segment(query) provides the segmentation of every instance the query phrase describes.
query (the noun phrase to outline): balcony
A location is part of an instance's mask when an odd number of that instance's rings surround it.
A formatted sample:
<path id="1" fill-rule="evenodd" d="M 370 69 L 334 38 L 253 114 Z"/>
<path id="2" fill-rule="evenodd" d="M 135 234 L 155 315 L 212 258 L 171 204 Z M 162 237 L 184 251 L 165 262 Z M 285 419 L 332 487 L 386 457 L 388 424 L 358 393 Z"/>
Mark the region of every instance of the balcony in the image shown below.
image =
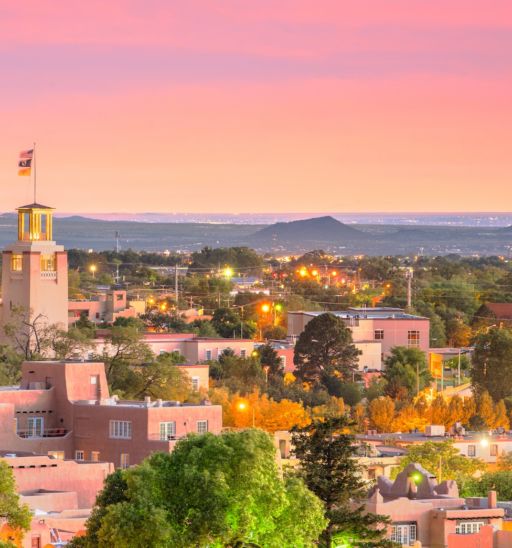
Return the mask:
<path id="1" fill-rule="evenodd" d="M 23 430 L 19 430 L 16 432 L 18 437 L 25 439 L 31 439 L 54 438 L 61 438 L 66 436 L 70 431 L 70 430 L 63 428 L 53 428 L 51 429 L 37 430 L 31 429 Z"/>

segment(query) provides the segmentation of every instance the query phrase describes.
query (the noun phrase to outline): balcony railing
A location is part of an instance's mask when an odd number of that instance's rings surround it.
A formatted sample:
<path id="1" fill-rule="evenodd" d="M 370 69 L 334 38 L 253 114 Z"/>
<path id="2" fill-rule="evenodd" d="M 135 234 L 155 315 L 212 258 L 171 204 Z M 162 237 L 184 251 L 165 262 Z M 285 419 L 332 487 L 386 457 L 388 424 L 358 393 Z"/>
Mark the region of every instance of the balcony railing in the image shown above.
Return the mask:
<path id="1" fill-rule="evenodd" d="M 149 434 L 148 436 L 148 440 L 151 441 L 172 442 L 176 441 L 182 438 L 184 436 L 170 436 L 172 435 L 167 436 L 163 436 L 159 434 Z"/>
<path id="2" fill-rule="evenodd" d="M 52 438 L 62 437 L 66 436 L 69 432 L 69 430 L 64 428 L 51 428 L 53 429 L 37 430 L 30 429 L 24 430 L 18 430 L 17 434 L 20 438 L 29 439 Z"/>

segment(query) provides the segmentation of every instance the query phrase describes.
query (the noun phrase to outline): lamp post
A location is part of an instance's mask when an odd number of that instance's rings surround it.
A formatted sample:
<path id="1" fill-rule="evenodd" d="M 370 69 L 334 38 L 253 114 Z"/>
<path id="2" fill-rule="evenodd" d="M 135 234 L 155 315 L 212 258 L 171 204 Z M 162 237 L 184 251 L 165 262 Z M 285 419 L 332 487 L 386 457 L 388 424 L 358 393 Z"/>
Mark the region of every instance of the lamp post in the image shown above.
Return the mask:
<path id="1" fill-rule="evenodd" d="M 244 412 L 249 409 L 249 404 L 245 401 L 240 401 L 237 406 L 238 410 Z M 252 412 L 252 427 L 255 428 L 255 410 L 254 405 L 251 406 Z"/>
<path id="2" fill-rule="evenodd" d="M 89 268 L 90 273 L 91 272 L 93 279 L 95 278 L 95 274 L 97 270 L 97 266 L 95 264 L 91 264 Z"/>

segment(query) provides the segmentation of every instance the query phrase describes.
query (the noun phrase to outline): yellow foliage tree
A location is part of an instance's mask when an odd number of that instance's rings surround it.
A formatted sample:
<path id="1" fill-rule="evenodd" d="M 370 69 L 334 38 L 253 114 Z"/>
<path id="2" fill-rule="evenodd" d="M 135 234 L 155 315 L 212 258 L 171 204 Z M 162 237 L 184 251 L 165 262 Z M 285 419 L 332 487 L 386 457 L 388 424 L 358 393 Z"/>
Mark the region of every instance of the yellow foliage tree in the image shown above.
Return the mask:
<path id="1" fill-rule="evenodd" d="M 430 423 L 433 425 L 444 425 L 446 428 L 449 421 L 448 412 L 448 406 L 445 400 L 442 395 L 438 394 L 431 404 L 430 409 Z"/>
<path id="2" fill-rule="evenodd" d="M 493 419 L 492 428 L 503 428 L 507 431 L 510 427 L 510 422 L 507 413 L 507 411 L 504 400 L 500 400 L 496 405 L 494 411 Z"/>
<path id="3" fill-rule="evenodd" d="M 356 424 L 356 428 L 359 433 L 364 433 L 367 428 L 367 421 L 368 423 L 366 406 L 361 402 L 357 404 L 352 408 L 352 418 Z"/>
<path id="4" fill-rule="evenodd" d="M 426 417 L 421 417 L 414 405 L 407 405 L 398 411 L 393 424 L 394 431 L 404 432 L 414 430 L 424 431 L 427 421 Z"/>
<path id="5" fill-rule="evenodd" d="M 395 416 L 395 405 L 393 400 L 389 396 L 381 397 L 372 400 L 369 406 L 369 417 L 371 426 L 380 432 L 391 432 L 393 423 Z"/>
<path id="6" fill-rule="evenodd" d="M 494 408 L 494 403 L 490 395 L 487 391 L 483 391 L 477 401 L 477 413 L 483 420 L 487 426 L 491 428 L 494 422 L 494 417 L 495 413 Z"/>
<path id="7" fill-rule="evenodd" d="M 329 417 L 340 417 L 345 415 L 346 410 L 343 398 L 332 396 L 326 404 L 319 406 L 313 407 L 312 412 L 313 418 L 318 419 Z"/>
<path id="8" fill-rule="evenodd" d="M 469 423 L 469 421 L 476 413 L 476 402 L 474 397 L 469 397 L 471 398 L 465 398 L 463 403 L 464 413 L 462 422 L 465 424 Z"/>
<path id="9" fill-rule="evenodd" d="M 451 428 L 458 422 L 464 422 L 465 415 L 464 402 L 458 395 L 454 395 L 451 399 L 448 405 L 446 425 L 447 428 Z"/>

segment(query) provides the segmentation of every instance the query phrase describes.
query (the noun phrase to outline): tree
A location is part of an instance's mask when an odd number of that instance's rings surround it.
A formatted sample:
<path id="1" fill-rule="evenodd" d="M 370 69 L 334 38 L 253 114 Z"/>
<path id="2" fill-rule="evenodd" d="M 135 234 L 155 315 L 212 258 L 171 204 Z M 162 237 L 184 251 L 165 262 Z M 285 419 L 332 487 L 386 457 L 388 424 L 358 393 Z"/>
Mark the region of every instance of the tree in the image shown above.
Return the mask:
<path id="1" fill-rule="evenodd" d="M 262 367 L 269 367 L 268 374 L 269 378 L 277 376 L 278 377 L 282 377 L 284 374 L 283 362 L 274 348 L 270 344 L 266 344 L 259 347 L 257 351 L 259 358 Z"/>
<path id="2" fill-rule="evenodd" d="M 120 489 L 112 501 L 102 499 L 103 505 L 95 508 L 92 515 L 99 517 L 93 524 L 89 523 L 84 547 L 115 548 L 141 546 L 188 548 L 262 546 L 273 548 L 284 546 L 304 547 L 313 545 L 326 524 L 321 501 L 296 478 L 281 478 L 275 460 L 275 450 L 271 438 L 262 431 L 252 429 L 239 432 L 225 432 L 218 436 L 210 434 L 194 435 L 179 441 L 172 453 L 155 453 L 140 465 L 122 472 L 120 477 L 124 484 L 116 483 Z M 93 535 L 98 539 L 95 545 Z"/>
<path id="3" fill-rule="evenodd" d="M 436 475 L 438 484 L 445 480 L 456 480 L 460 490 L 477 473 L 485 470 L 485 463 L 479 459 L 469 458 L 460 454 L 457 448 L 455 448 L 453 440 L 446 440 L 441 442 L 433 442 L 429 441 L 421 444 L 409 446 L 407 454 L 401 459 L 399 467 L 396 469 L 396 473 L 401 472 L 409 463 L 418 463 L 422 466 Z"/>
<path id="4" fill-rule="evenodd" d="M 361 467 L 355 458 L 357 450 L 354 437 L 348 430 L 352 425 L 344 416 L 316 421 L 305 427 L 293 430 L 292 439 L 295 454 L 300 463 L 299 472 L 304 479 L 307 486 L 324 502 L 328 524 L 322 536 L 323 543 L 328 548 L 333 545 L 340 545 L 343 538 L 353 545 L 382 547 L 393 545 L 385 540 L 386 530 L 385 525 L 390 522 L 388 518 L 365 512 L 361 501 L 365 499 L 367 494 L 367 486 L 361 475 Z"/>
<path id="5" fill-rule="evenodd" d="M 19 496 L 16 490 L 16 486 L 14 476 L 6 461 L 0 461 L 0 520 L 5 520 L 9 527 L 22 533 L 30 528 L 31 518 L 31 513 L 28 506 L 20 503 Z"/>
<path id="6" fill-rule="evenodd" d="M 487 391 L 483 391 L 478 395 L 477 400 L 477 414 L 482 420 L 486 428 L 492 428 L 494 420 L 494 403 L 490 395 Z"/>
<path id="7" fill-rule="evenodd" d="M 242 321 L 240 315 L 235 310 L 228 308 L 217 308 L 214 313 L 211 322 L 215 330 L 221 337 L 228 338 L 252 338 L 256 332 L 256 328 L 253 321 Z"/>
<path id="8" fill-rule="evenodd" d="M 447 404 L 444 398 L 441 394 L 438 394 L 431 404 L 430 409 L 430 424 L 435 425 L 444 425 L 447 429 L 449 426 L 449 409 Z"/>
<path id="9" fill-rule="evenodd" d="M 126 398 L 139 400 L 147 396 L 157 399 L 180 401 L 186 401 L 192 393 L 192 383 L 190 377 L 176 366 L 177 363 L 183 363 L 186 359 L 178 353 L 165 353 L 148 363 L 133 367 L 132 382 L 126 386 L 124 395 Z"/>
<path id="10" fill-rule="evenodd" d="M 132 381 L 133 373 L 132 367 L 137 366 L 143 363 L 152 361 L 154 357 L 148 345 L 143 342 L 141 334 L 138 329 L 132 326 L 127 327 L 115 326 L 111 328 L 105 340 L 103 353 L 97 358 L 105 362 L 105 367 L 107 380 L 114 390 L 126 390 L 130 381 Z"/>
<path id="11" fill-rule="evenodd" d="M 474 389 L 477 394 L 483 391 L 488 391 L 493 400 L 498 401 L 512 395 L 512 332 L 507 329 L 501 329 L 493 328 L 487 333 L 482 333 L 476 337 L 475 344 L 475 348 L 472 359 L 471 379 Z"/>
<path id="12" fill-rule="evenodd" d="M 385 393 L 389 396 L 395 399 L 410 399 L 426 387 L 432 378 L 428 369 L 424 352 L 417 348 L 411 348 L 400 346 L 392 348 L 390 354 L 385 360 L 385 367 L 384 377 L 387 382 Z"/>
<path id="13" fill-rule="evenodd" d="M 243 394 L 250 392 L 256 387 L 262 389 L 265 383 L 265 375 L 258 358 L 255 355 L 248 358 L 243 358 L 235 355 L 231 349 L 226 349 L 219 358 L 218 362 L 213 362 L 210 367 L 210 376 L 216 380 L 218 385 L 223 385 L 228 387 L 234 392 L 239 392 Z"/>
<path id="14" fill-rule="evenodd" d="M 395 405 L 393 400 L 390 397 L 386 396 L 377 398 L 371 401 L 368 408 L 369 418 L 371 426 L 380 432 L 391 432 L 395 415 Z"/>
<path id="15" fill-rule="evenodd" d="M 357 368 L 360 351 L 354 346 L 350 329 L 346 327 L 342 319 L 328 313 L 317 316 L 309 321 L 296 344 L 294 354 L 294 363 L 296 367 L 295 375 L 306 382 L 319 383 L 324 383 L 328 377 L 337 376 L 345 380 L 350 379 Z"/>
<path id="16" fill-rule="evenodd" d="M 506 470 L 500 470 L 493 472 L 487 472 L 477 479 L 474 478 L 468 482 L 464 489 L 463 495 L 466 497 L 485 497 L 490 490 L 495 490 L 498 496 L 498 500 L 503 501 L 510 501 L 512 498 L 512 471 L 508 469 Z"/>
<path id="17" fill-rule="evenodd" d="M 494 410 L 492 428 L 502 428 L 506 430 L 510 429 L 510 422 L 508 417 L 507 412 L 506 406 L 504 400 L 500 400 L 496 405 Z"/>

